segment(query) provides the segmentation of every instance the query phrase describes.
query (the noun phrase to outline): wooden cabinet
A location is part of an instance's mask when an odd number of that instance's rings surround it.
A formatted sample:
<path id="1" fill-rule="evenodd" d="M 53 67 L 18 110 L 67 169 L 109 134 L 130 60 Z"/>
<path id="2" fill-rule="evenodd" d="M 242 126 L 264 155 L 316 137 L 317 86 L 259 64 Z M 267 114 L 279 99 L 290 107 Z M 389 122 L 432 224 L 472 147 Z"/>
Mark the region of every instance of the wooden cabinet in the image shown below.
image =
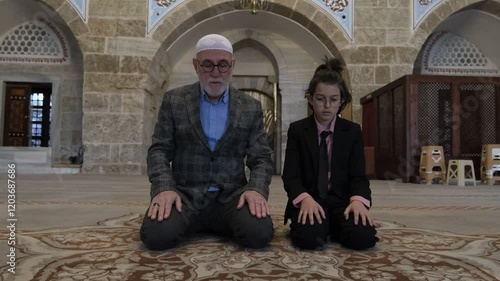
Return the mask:
<path id="1" fill-rule="evenodd" d="M 376 177 L 380 179 L 400 179 L 404 182 L 420 182 L 419 176 L 420 148 L 424 146 L 443 146 L 446 159 L 455 158 L 474 160 L 477 175 L 479 173 L 481 146 L 485 144 L 500 143 L 500 77 L 471 77 L 449 76 L 415 75 L 406 75 L 361 98 L 361 104 L 363 108 L 363 135 L 366 146 L 375 146 L 375 169 Z"/>

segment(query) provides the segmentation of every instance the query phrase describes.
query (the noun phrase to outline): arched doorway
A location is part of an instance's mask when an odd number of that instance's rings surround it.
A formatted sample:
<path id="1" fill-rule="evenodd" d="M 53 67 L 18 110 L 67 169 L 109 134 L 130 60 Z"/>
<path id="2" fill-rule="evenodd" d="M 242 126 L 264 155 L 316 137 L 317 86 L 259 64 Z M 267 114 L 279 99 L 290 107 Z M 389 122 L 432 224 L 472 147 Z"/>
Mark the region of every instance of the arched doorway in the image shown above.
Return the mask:
<path id="1" fill-rule="evenodd" d="M 194 55 L 194 47 L 198 39 L 209 33 L 219 33 L 227 37 L 235 47 L 236 64 L 233 83 L 240 84 L 241 79 L 252 77 L 268 77 L 272 82 L 277 96 L 276 113 L 273 118 L 277 119 L 275 150 L 276 174 L 280 174 L 286 145 L 287 130 L 290 123 L 308 115 L 307 101 L 304 97 L 304 91 L 317 65 L 322 62 L 325 56 L 340 57 L 337 47 L 320 28 L 311 33 L 310 24 L 317 25 L 309 18 L 301 18 L 298 22 L 282 15 L 301 12 L 276 2 L 274 11 L 259 12 L 256 16 L 245 10 L 240 10 L 237 1 L 229 1 L 228 3 L 212 6 L 191 16 L 198 19 L 196 23 L 191 20 L 180 20 L 172 24 L 180 26 L 179 32 L 173 31 L 171 22 L 162 24 L 152 33 L 153 38 L 158 38 L 162 32 L 165 37 L 161 47 L 154 57 L 147 88 L 148 96 L 144 129 L 145 142 L 151 142 L 148 138 L 152 133 L 158 109 L 164 93 L 170 89 L 195 82 L 197 78 L 192 67 L 191 61 Z M 234 85 L 242 89 L 262 90 L 257 87 Z M 248 59 L 248 55 L 259 55 L 259 60 Z M 183 6 L 178 6 L 176 11 L 180 14 Z M 338 40 L 339 44 L 345 44 L 345 38 Z M 272 91 L 269 96 L 275 96 Z M 335 36 L 343 36 L 336 33 Z M 239 50 L 245 50 L 242 54 Z"/>
<path id="2" fill-rule="evenodd" d="M 30 165 L 31 160 L 35 163 L 43 164 L 38 171 L 36 167 L 19 170 L 26 173 L 46 172 L 53 164 L 70 163 L 70 158 L 76 156 L 82 147 L 82 120 L 83 56 L 76 39 L 63 19 L 43 2 L 30 0 L 21 2 L 13 0 L 0 1 L 0 15 L 3 21 L 0 31 L 0 83 L 2 87 L 0 91 L 0 149 L 13 156 L 17 153 L 26 154 L 23 158 Z"/>

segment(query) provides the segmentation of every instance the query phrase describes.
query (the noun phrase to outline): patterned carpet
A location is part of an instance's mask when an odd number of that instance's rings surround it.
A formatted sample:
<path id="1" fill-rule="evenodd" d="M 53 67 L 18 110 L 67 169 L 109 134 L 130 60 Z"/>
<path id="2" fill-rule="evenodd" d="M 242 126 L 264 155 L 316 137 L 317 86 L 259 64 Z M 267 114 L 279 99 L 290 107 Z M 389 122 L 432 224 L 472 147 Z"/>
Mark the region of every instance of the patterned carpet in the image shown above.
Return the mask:
<path id="1" fill-rule="evenodd" d="M 143 247 L 137 234 L 142 218 L 141 214 L 128 214 L 98 222 L 95 226 L 51 229 L 32 231 L 19 231 L 19 243 L 16 275 L 6 272 L 7 266 L 0 267 L 0 280 L 171 280 L 475 280 L 498 280 L 500 273 L 500 235 L 488 236 L 468 236 L 417 229 L 411 229 L 392 222 L 377 222 L 380 241 L 374 249 L 362 252 L 356 252 L 344 249 L 337 244 L 329 244 L 325 250 L 315 252 L 299 250 L 291 246 L 287 237 L 288 227 L 281 224 L 283 216 L 273 215 L 276 235 L 270 247 L 260 251 L 243 248 L 223 238 L 208 236 L 199 236 L 173 250 L 162 252 L 150 252 Z M 7 232 L 1 230 L 0 237 L 4 242 L 7 237 Z"/>

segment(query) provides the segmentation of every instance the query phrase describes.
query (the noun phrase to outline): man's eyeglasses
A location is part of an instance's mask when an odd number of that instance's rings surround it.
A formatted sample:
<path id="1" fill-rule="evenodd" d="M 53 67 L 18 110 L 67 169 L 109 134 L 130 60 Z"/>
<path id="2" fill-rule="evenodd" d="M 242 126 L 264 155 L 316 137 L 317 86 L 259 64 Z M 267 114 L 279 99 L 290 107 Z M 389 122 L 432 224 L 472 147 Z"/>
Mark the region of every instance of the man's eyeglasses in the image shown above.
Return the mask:
<path id="1" fill-rule="evenodd" d="M 217 64 L 213 64 L 212 62 L 206 60 L 200 63 L 197 59 L 197 61 L 198 63 L 203 70 L 203 71 L 208 73 L 213 71 L 215 67 L 217 67 L 220 73 L 224 73 L 228 71 L 232 66 L 233 65 L 226 61 L 222 61 Z"/>
<path id="2" fill-rule="evenodd" d="M 313 101 L 319 105 L 326 106 L 328 102 L 329 106 L 336 108 L 341 106 L 342 102 L 342 100 L 337 97 L 335 97 L 328 99 L 322 96 L 313 95 Z"/>

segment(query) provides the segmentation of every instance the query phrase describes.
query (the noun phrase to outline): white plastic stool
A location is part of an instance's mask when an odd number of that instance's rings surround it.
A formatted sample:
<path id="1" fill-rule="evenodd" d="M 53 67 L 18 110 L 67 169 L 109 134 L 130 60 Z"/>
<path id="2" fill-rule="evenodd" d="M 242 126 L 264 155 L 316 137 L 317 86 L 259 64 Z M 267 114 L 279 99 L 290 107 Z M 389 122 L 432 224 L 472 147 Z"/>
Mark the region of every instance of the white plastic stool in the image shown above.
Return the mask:
<path id="1" fill-rule="evenodd" d="M 442 146 L 422 146 L 421 151 L 420 164 L 419 175 L 422 181 L 425 181 L 428 185 L 432 184 L 434 180 L 441 180 L 437 182 L 444 182 L 446 174 L 445 159 Z"/>
<path id="2" fill-rule="evenodd" d="M 493 185 L 496 181 L 500 181 L 500 176 L 495 173 L 500 172 L 500 144 L 486 144 L 482 146 L 481 161 L 480 172 L 481 170 L 481 182 L 485 181 L 489 185 Z"/>
<path id="3" fill-rule="evenodd" d="M 472 160 L 449 160 L 448 165 L 448 171 L 446 183 L 448 186 L 450 179 L 457 179 L 457 185 L 461 186 L 465 186 L 466 183 L 471 182 L 476 186 L 475 178 L 474 165 Z M 467 174 L 465 170 L 466 166 L 468 166 L 471 168 L 467 172 Z"/>
<path id="4" fill-rule="evenodd" d="M 492 165 L 491 168 L 492 169 L 485 170 L 484 175 L 485 175 L 485 179 L 488 185 L 493 185 L 495 181 L 499 181 L 500 179 L 500 177 L 495 175 L 496 172 L 500 172 L 500 164 L 496 165 Z M 481 180 L 483 181 L 483 177 Z"/>

